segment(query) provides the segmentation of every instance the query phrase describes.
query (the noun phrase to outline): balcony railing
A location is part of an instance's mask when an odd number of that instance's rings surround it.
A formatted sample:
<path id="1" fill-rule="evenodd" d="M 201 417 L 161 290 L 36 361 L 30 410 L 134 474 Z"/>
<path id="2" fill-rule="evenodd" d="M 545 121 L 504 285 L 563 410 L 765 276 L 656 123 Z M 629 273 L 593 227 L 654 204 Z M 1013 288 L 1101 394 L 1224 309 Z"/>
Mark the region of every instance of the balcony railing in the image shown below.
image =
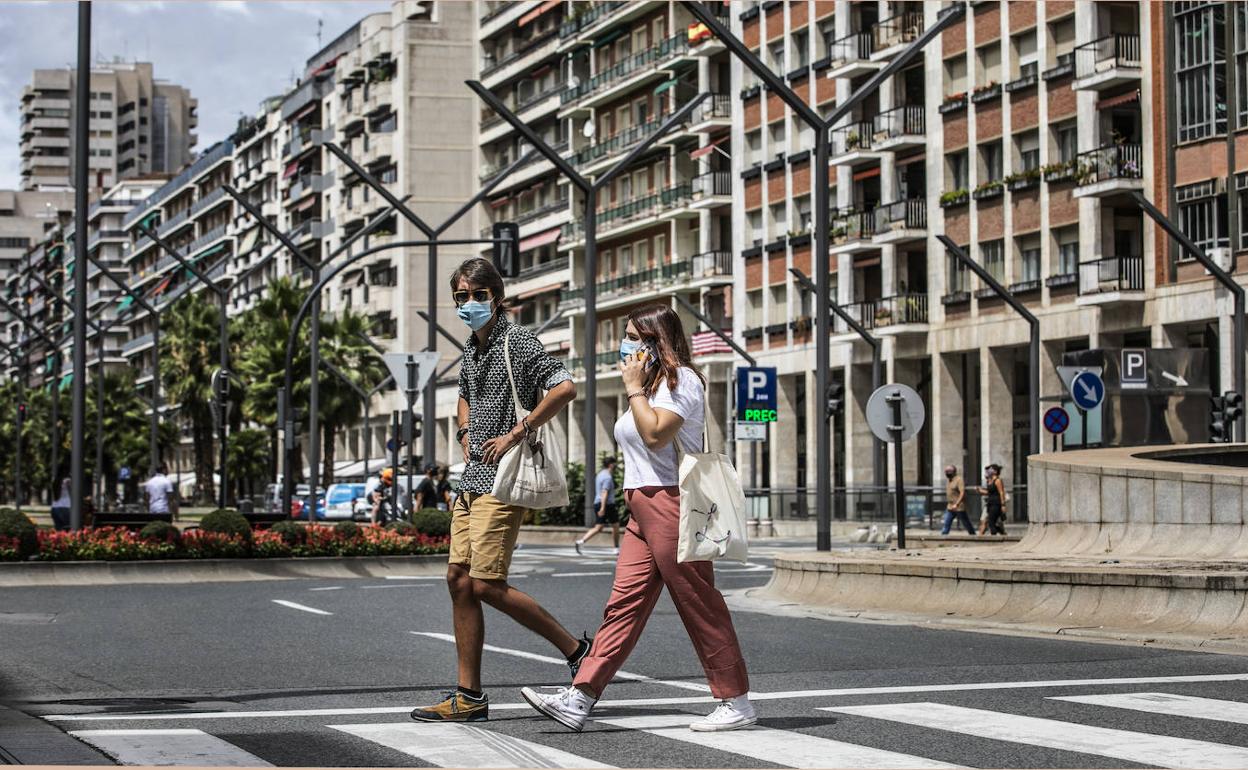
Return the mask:
<path id="1" fill-rule="evenodd" d="M 908 135 L 915 136 L 921 136 L 925 134 L 925 122 L 924 107 L 915 105 L 907 105 L 894 108 L 875 116 L 873 120 L 873 139 L 877 142 Z"/>
<path id="2" fill-rule="evenodd" d="M 706 252 L 685 260 L 658 265 L 642 270 L 600 281 L 595 284 L 596 293 L 601 297 L 651 292 L 666 286 L 703 278 L 718 276 L 730 276 L 732 272 L 732 261 L 730 252 Z M 562 290 L 560 298 L 562 303 L 578 303 L 584 299 L 584 287 L 578 287 Z"/>
<path id="3" fill-rule="evenodd" d="M 592 26 L 605 16 L 624 4 L 624 2 L 615 0 L 609 1 L 602 0 L 592 5 L 577 5 L 573 8 L 582 8 L 582 11 L 565 20 L 561 25 L 559 31 L 560 38 L 570 37 Z"/>
<path id="4" fill-rule="evenodd" d="M 869 60 L 873 50 L 873 36 L 871 32 L 855 32 L 834 41 L 829 48 L 829 53 L 833 67 L 852 62 Z"/>
<path id="5" fill-rule="evenodd" d="M 692 193 L 695 198 L 699 198 L 707 196 L 722 196 L 731 195 L 731 172 L 725 171 L 712 171 L 694 177 L 692 181 Z"/>
<path id="6" fill-rule="evenodd" d="M 923 198 L 912 198 L 881 205 L 874 210 L 875 216 L 874 232 L 878 234 L 893 230 L 919 230 L 926 229 L 927 200 Z"/>
<path id="7" fill-rule="evenodd" d="M 1141 68 L 1139 35 L 1108 35 L 1075 48 L 1077 78 L 1085 78 L 1115 68 Z"/>
<path id="8" fill-rule="evenodd" d="M 688 182 L 629 201 L 625 203 L 597 213 L 596 218 L 599 234 L 608 229 L 650 216 L 656 215 L 666 210 L 683 205 L 689 201 L 692 195 L 692 186 Z M 563 225 L 563 236 L 565 240 L 582 237 L 584 233 L 583 219 Z"/>
<path id="9" fill-rule="evenodd" d="M 832 154 L 836 156 L 858 151 L 870 150 L 872 146 L 872 138 L 875 131 L 873 121 L 851 123 L 833 130 L 832 135 Z"/>
<path id="10" fill-rule="evenodd" d="M 599 353 L 594 356 L 595 369 L 598 370 L 608 368 L 616 365 L 619 361 L 619 354 L 617 350 L 604 353 Z M 584 357 L 571 357 L 567 359 L 567 369 L 572 373 L 583 373 L 584 369 Z"/>
<path id="11" fill-rule="evenodd" d="M 133 351 L 152 343 L 154 339 L 154 333 L 149 333 L 130 340 L 123 344 L 122 349 L 123 355 L 127 355 Z"/>
<path id="12" fill-rule="evenodd" d="M 695 279 L 708 277 L 732 275 L 732 253 L 727 251 L 711 251 L 694 255 L 691 259 L 691 277 Z"/>
<path id="13" fill-rule="evenodd" d="M 630 57 L 589 79 L 577 86 L 565 89 L 561 95 L 561 104 L 566 105 L 613 86 L 626 77 L 648 69 L 689 50 L 687 34 L 682 32 Z"/>
<path id="14" fill-rule="evenodd" d="M 482 62 L 480 75 L 483 79 L 502 68 L 520 59 L 553 38 L 556 33 L 552 30 L 528 41 L 523 45 L 497 59 L 490 58 Z"/>
<path id="15" fill-rule="evenodd" d="M 727 94 L 712 94 L 694 110 L 691 123 L 695 124 L 712 119 L 726 119 L 731 117 L 732 111 L 732 97 Z"/>
<path id="16" fill-rule="evenodd" d="M 543 262 L 536 263 L 527 267 L 521 268 L 518 273 L 516 280 L 522 281 L 535 276 L 547 273 L 566 269 L 570 263 L 568 256 L 563 256 Z"/>
<path id="17" fill-rule="evenodd" d="M 186 255 L 194 256 L 196 251 L 218 240 L 226 235 L 227 229 L 227 225 L 222 225 L 210 230 L 190 243 L 184 251 Z"/>
<path id="18" fill-rule="evenodd" d="M 1142 145 L 1125 143 L 1103 146 L 1091 151 L 1080 153 L 1075 158 L 1075 176 L 1077 184 L 1083 186 L 1118 179 L 1142 179 Z"/>
<path id="19" fill-rule="evenodd" d="M 834 213 L 828 233 L 834 246 L 868 238 L 875 234 L 876 217 L 874 209 L 865 211 L 851 211 Z"/>
<path id="20" fill-rule="evenodd" d="M 573 156 L 574 165 L 583 165 L 616 155 L 643 141 L 658 128 L 667 117 L 666 113 L 659 113 L 647 122 L 624 129 L 597 143 L 584 147 Z"/>
<path id="21" fill-rule="evenodd" d="M 1144 291 L 1144 271 L 1143 258 L 1139 256 L 1114 256 L 1079 264 L 1079 294 L 1085 295 L 1109 292 L 1134 291 Z"/>
<path id="22" fill-rule="evenodd" d="M 866 328 L 871 329 L 902 324 L 926 324 L 928 320 L 928 298 L 926 294 L 908 293 L 875 299 L 856 302 L 847 306 L 846 311 Z"/>
<path id="23" fill-rule="evenodd" d="M 193 216 L 220 201 L 225 195 L 225 191 L 224 187 L 218 187 L 195 202 L 190 208 L 190 214 Z"/>
<path id="24" fill-rule="evenodd" d="M 922 12 L 915 12 L 911 11 L 899 14 L 879 22 L 873 28 L 873 43 L 875 51 L 880 51 L 893 46 L 909 43 L 918 38 L 922 33 L 924 28 Z"/>

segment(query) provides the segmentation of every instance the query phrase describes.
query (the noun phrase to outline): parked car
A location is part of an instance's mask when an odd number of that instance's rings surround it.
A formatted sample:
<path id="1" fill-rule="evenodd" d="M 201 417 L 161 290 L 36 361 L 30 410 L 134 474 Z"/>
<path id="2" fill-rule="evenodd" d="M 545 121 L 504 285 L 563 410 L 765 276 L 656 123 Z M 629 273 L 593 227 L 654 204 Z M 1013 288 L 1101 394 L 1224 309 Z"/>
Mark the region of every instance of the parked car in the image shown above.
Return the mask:
<path id="1" fill-rule="evenodd" d="M 307 519 L 306 510 L 311 500 L 310 486 L 306 484 L 296 485 L 295 496 L 292 502 L 291 519 Z M 322 487 L 317 489 L 315 520 L 325 520 L 326 516 L 325 503 L 325 491 Z"/>
<path id="2" fill-rule="evenodd" d="M 324 512 L 324 518 L 331 520 L 351 520 L 356 518 L 357 502 L 364 497 L 365 483 L 334 483 L 328 489 L 325 497 Z"/>

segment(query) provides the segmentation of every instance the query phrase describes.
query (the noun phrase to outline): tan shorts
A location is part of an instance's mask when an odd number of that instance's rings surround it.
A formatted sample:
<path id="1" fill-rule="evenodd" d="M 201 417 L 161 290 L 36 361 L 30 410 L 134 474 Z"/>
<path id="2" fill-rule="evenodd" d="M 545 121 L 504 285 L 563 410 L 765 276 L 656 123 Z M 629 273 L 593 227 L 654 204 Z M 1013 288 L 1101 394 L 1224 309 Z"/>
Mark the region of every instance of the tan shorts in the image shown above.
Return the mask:
<path id="1" fill-rule="evenodd" d="M 507 578 L 512 555 L 515 548 L 521 523 L 528 512 L 527 508 L 505 504 L 493 495 L 463 492 L 457 497 L 452 509 L 450 553 L 448 563 L 469 566 L 469 577 L 486 580 L 503 580 Z"/>

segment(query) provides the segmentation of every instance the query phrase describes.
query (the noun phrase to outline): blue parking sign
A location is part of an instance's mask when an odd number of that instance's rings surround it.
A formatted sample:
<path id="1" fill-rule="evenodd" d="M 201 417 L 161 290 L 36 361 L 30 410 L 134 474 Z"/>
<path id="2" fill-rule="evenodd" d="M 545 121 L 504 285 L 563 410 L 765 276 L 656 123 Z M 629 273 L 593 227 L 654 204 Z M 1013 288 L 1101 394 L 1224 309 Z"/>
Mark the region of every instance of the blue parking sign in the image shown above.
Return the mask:
<path id="1" fill-rule="evenodd" d="M 777 418 L 777 395 L 776 391 L 777 371 L 775 367 L 737 367 L 737 418 L 738 422 L 757 423 L 775 422 Z"/>

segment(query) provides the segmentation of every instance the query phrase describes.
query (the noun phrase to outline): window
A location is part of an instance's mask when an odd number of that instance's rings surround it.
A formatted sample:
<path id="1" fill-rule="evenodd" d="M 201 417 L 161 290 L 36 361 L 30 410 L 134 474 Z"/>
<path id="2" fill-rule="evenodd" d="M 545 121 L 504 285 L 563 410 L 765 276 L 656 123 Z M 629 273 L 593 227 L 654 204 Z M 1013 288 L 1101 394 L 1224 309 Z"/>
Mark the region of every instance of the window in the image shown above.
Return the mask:
<path id="1" fill-rule="evenodd" d="M 1237 246 L 1238 250 L 1248 248 L 1248 227 L 1243 227 L 1242 223 L 1248 223 L 1248 174 L 1240 174 L 1236 176 L 1236 190 L 1239 222 L 1241 223 L 1239 239 Z"/>
<path id="2" fill-rule="evenodd" d="M 1039 136 L 1038 129 L 1018 134 L 1016 140 L 1018 150 L 1019 170 L 1028 171 L 1039 168 L 1040 163 L 1039 152 Z"/>
<path id="3" fill-rule="evenodd" d="M 834 18 L 828 18 L 819 22 L 818 29 L 822 45 L 821 49 L 823 56 L 830 56 L 832 51 L 832 46 L 836 39 Z"/>
<path id="4" fill-rule="evenodd" d="M 757 165 L 761 162 L 762 154 L 761 145 L 762 133 L 759 129 L 746 134 L 746 163 L 747 167 Z"/>
<path id="5" fill-rule="evenodd" d="M 649 242 L 646 240 L 635 242 L 633 248 L 634 248 L 635 262 L 638 270 L 643 270 L 649 267 L 650 263 L 649 252 Z"/>
<path id="6" fill-rule="evenodd" d="M 1075 225 L 1058 231 L 1056 235 L 1057 249 L 1058 253 L 1056 275 L 1071 275 L 1078 272 L 1079 252 L 1078 229 Z"/>
<path id="7" fill-rule="evenodd" d="M 980 261 L 988 273 L 999 282 L 1005 282 L 1005 272 L 1003 240 L 996 240 L 980 244 Z"/>
<path id="8" fill-rule="evenodd" d="M 1018 280 L 1023 282 L 1038 281 L 1040 277 L 1040 263 L 1041 257 L 1040 238 L 1039 234 L 1031 234 L 1016 239 L 1016 247 L 1019 253 L 1019 263 Z"/>
<path id="9" fill-rule="evenodd" d="M 1052 58 L 1049 62 L 1049 66 L 1056 66 L 1061 59 L 1072 55 L 1076 40 L 1074 20 L 1073 15 L 1048 25 L 1050 40 L 1049 50 L 1052 54 Z"/>
<path id="10" fill-rule="evenodd" d="M 762 210 L 754 210 L 747 213 L 749 227 L 748 240 L 751 246 L 761 245 L 765 237 L 763 227 L 762 214 Z"/>
<path id="11" fill-rule="evenodd" d="M 656 265 L 668 262 L 667 234 L 657 234 L 654 239 L 654 252 Z"/>
<path id="12" fill-rule="evenodd" d="M 966 189 L 969 184 L 969 170 L 968 153 L 966 149 L 948 155 L 949 191 Z"/>
<path id="13" fill-rule="evenodd" d="M 967 291 L 967 270 L 958 258 L 948 254 L 947 259 L 947 293 L 952 294 Z"/>
<path id="14" fill-rule="evenodd" d="M 634 271 L 632 246 L 625 245 L 618 248 L 618 275 L 631 275 Z"/>
<path id="15" fill-rule="evenodd" d="M 746 328 L 752 328 L 761 327 L 763 324 L 763 293 L 761 288 L 746 292 Z"/>
<path id="16" fill-rule="evenodd" d="M 796 60 L 794 69 L 800 69 L 806 67 L 809 63 L 809 33 L 806 29 L 792 34 L 794 51 Z"/>
<path id="17" fill-rule="evenodd" d="M 782 283 L 771 287 L 769 291 L 770 306 L 768 314 L 769 324 L 785 324 L 788 320 L 788 310 L 786 296 L 786 285 Z"/>
<path id="18" fill-rule="evenodd" d="M 1238 2 L 1235 6 L 1235 57 L 1237 97 L 1237 125 L 1242 128 L 1248 125 L 1248 4 Z"/>
<path id="19" fill-rule="evenodd" d="M 1015 78 L 1022 78 L 1036 75 L 1038 68 L 1038 58 L 1035 29 L 1033 28 L 1012 38 L 1012 47 L 1017 68 L 1014 75 Z"/>
<path id="20" fill-rule="evenodd" d="M 999 82 L 1001 65 L 1000 42 L 996 41 L 976 50 L 977 66 L 977 80 L 976 85 L 984 86 Z"/>
<path id="21" fill-rule="evenodd" d="M 796 210 L 799 225 L 797 229 L 799 233 L 806 233 L 810 232 L 812 227 L 811 212 L 811 198 L 808 196 L 796 200 Z"/>
<path id="22" fill-rule="evenodd" d="M 787 136 L 786 125 L 784 121 L 780 121 L 769 127 L 769 149 L 773 155 L 777 155 L 786 151 L 786 142 Z"/>
<path id="23" fill-rule="evenodd" d="M 1224 21 L 1224 9 L 1222 3 L 1204 2 L 1176 2 L 1174 6 L 1175 62 L 1177 81 L 1176 106 L 1179 141 L 1190 141 L 1225 132 L 1227 119 L 1225 78 Z"/>
<path id="24" fill-rule="evenodd" d="M 980 146 L 981 165 L 981 182 L 1002 179 L 1002 159 L 1001 142 L 997 140 Z"/>
<path id="25" fill-rule="evenodd" d="M 1074 160 L 1078 152 L 1077 147 L 1077 126 L 1073 120 L 1054 127 L 1053 132 L 1059 162 L 1070 162 Z"/>
<path id="26" fill-rule="evenodd" d="M 783 202 L 770 206 L 771 219 L 773 223 L 773 227 L 772 231 L 776 239 L 782 236 L 787 232 L 787 225 L 786 204 Z"/>
<path id="27" fill-rule="evenodd" d="M 943 96 L 949 96 L 967 91 L 967 85 L 966 81 L 967 69 L 965 56 L 961 55 L 945 60 L 944 65 L 945 91 Z"/>
<path id="28" fill-rule="evenodd" d="M 773 71 L 782 74 L 785 72 L 785 50 L 784 40 L 783 39 L 769 45 L 768 50 L 770 58 L 770 66 Z"/>
<path id="29" fill-rule="evenodd" d="M 1177 188 L 1175 192 L 1179 217 L 1179 227 L 1195 244 L 1206 251 L 1216 248 L 1228 246 L 1227 224 L 1223 214 L 1226 204 L 1225 193 L 1217 194 L 1214 179 Z M 1190 259 L 1185 253 L 1179 252 L 1179 260 Z"/>

